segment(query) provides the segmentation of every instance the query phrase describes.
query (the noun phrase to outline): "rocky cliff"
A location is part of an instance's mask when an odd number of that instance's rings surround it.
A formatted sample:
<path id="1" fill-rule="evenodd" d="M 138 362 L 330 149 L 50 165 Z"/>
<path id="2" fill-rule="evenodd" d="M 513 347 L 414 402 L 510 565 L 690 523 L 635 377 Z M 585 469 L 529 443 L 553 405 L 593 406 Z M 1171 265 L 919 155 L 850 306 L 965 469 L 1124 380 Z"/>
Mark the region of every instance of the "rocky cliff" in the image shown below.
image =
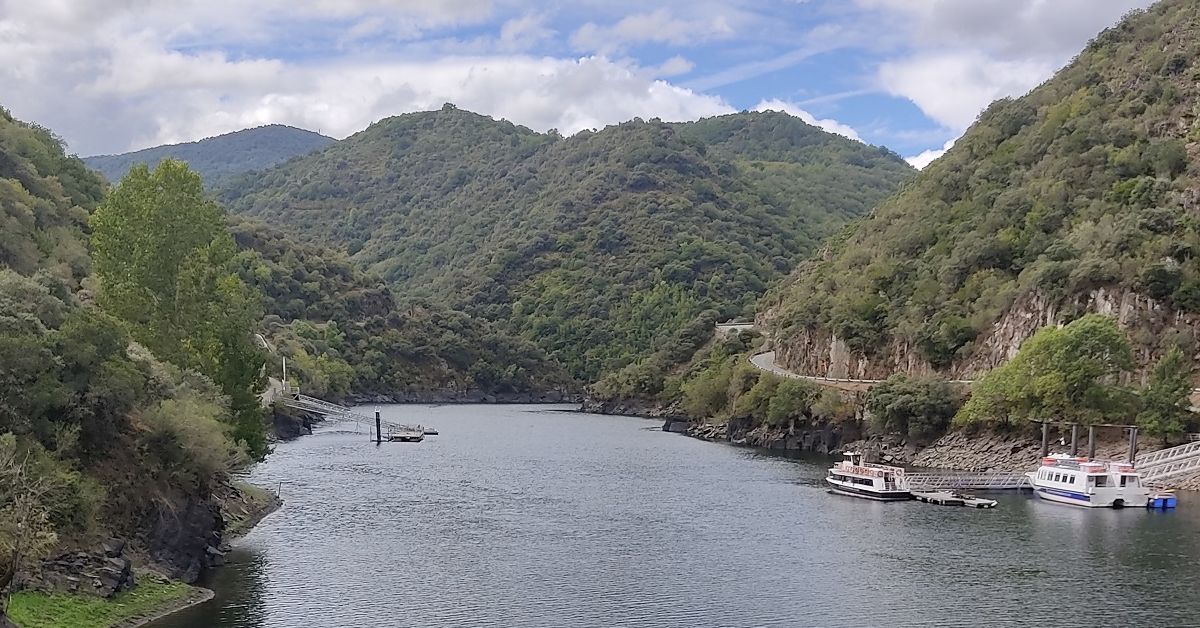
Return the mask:
<path id="1" fill-rule="evenodd" d="M 851 350 L 833 333 L 816 329 L 803 329 L 775 341 L 778 364 L 796 373 L 835 378 L 868 379 L 886 379 L 890 374 L 935 375 L 953 379 L 974 379 L 1015 356 L 1022 343 L 1042 327 L 1063 324 L 1083 312 L 1096 312 L 1116 317 L 1120 326 L 1129 333 L 1140 369 L 1134 376 L 1140 380 L 1164 351 L 1162 339 L 1168 336 L 1195 346 L 1200 328 L 1200 316 L 1179 311 L 1130 289 L 1114 288 L 1097 288 L 1076 302 L 1065 307 L 1035 290 L 1016 300 L 988 330 L 960 350 L 951 364 L 940 369 L 933 367 L 910 342 L 902 338 L 892 338 L 885 346 L 869 355 Z M 759 318 L 759 324 L 767 328 L 774 323 L 771 310 Z"/>

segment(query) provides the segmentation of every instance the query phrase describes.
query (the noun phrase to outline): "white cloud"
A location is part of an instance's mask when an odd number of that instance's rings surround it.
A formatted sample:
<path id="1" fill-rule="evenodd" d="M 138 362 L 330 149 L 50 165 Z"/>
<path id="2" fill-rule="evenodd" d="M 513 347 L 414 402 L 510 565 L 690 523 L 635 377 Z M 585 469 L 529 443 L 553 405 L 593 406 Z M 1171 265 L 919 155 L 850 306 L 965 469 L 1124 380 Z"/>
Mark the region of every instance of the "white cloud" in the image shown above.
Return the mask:
<path id="1" fill-rule="evenodd" d="M 553 36 L 554 31 L 545 25 L 545 15 L 530 14 L 508 20 L 501 26 L 499 42 L 502 48 L 506 50 L 524 50 L 530 48 L 534 45 Z"/>
<path id="2" fill-rule="evenodd" d="M 649 13 L 640 13 L 626 16 L 611 26 L 600 26 L 593 22 L 584 23 L 571 37 L 571 44 L 577 50 L 586 52 L 609 53 L 616 52 L 628 45 L 652 42 L 680 46 L 731 36 L 734 32 L 730 17 L 720 13 L 696 19 L 680 18 L 667 9 L 659 9 Z"/>
<path id="3" fill-rule="evenodd" d="M 911 165 L 919 170 L 922 170 L 934 161 L 942 156 L 952 147 L 957 138 L 946 141 L 941 149 L 928 149 L 914 156 L 906 157 L 905 160 Z"/>
<path id="4" fill-rule="evenodd" d="M 792 103 L 778 99 L 762 100 L 753 110 L 758 111 L 781 111 L 799 118 L 808 124 L 818 127 L 828 132 L 838 134 L 853 140 L 861 142 L 863 141 L 855 129 L 834 119 L 819 119 L 807 111 Z"/>
<path id="5" fill-rule="evenodd" d="M 292 124 L 342 138 L 387 115 L 440 107 L 445 102 L 542 130 L 556 128 L 565 134 L 639 117 L 686 120 L 733 111 L 722 99 L 676 86 L 657 78 L 688 71 L 691 63 L 678 56 L 653 69 L 600 56 L 571 59 L 532 56 L 518 52 L 549 31 L 541 15 L 516 16 L 502 23 L 495 36 L 470 41 L 474 53 L 439 56 L 365 44 L 318 57 L 252 54 L 245 50 L 275 50 L 312 28 L 329 29 L 330 20 L 341 20 L 342 28 L 321 31 L 321 41 L 350 42 L 383 36 L 396 37 L 443 24 L 472 22 L 491 12 L 491 3 L 480 0 L 455 2 L 325 1 L 278 13 L 295 31 L 294 35 L 261 8 L 266 5 L 281 7 L 284 0 L 265 0 L 240 13 L 227 6 L 232 0 L 171 5 L 140 0 L 115 1 L 104 10 L 90 11 L 91 3 L 52 2 L 36 3 L 0 0 L 0 84 L 4 85 L 3 103 L 19 117 L 34 120 L 58 131 L 81 154 L 122 151 L 163 143 L 187 141 L 265 123 Z M 219 47 L 195 44 L 201 34 L 223 42 Z M 319 24 L 300 18 L 320 14 Z"/>
<path id="6" fill-rule="evenodd" d="M 689 73 L 695 67 L 694 63 L 681 56 L 677 55 L 668 59 L 652 70 L 652 74 L 659 77 L 665 77 L 676 76 Z"/>
<path id="7" fill-rule="evenodd" d="M 1029 60 L 1006 61 L 993 59 L 976 52 L 947 52 L 921 55 L 906 59 L 882 64 L 879 71 L 881 85 L 888 93 L 910 99 L 929 117 L 948 129 L 960 133 L 973 123 L 978 114 L 992 102 L 998 98 L 1023 94 L 1053 73 L 1055 66 L 1047 61 Z"/>

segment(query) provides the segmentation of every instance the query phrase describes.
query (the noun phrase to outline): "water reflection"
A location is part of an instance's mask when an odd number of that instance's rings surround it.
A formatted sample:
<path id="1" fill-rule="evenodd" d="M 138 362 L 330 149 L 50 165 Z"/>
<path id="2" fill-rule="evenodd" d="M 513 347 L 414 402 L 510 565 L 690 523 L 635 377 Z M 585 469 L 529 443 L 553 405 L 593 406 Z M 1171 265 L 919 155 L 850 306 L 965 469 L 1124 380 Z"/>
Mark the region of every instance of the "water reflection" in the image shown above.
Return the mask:
<path id="1" fill-rule="evenodd" d="M 363 434 L 330 431 L 283 446 L 251 475 L 264 486 L 284 480 L 285 508 L 260 524 L 211 583 L 219 600 L 159 624 L 159 628 L 267 628 L 301 626 L 639 626 L 697 628 L 725 626 L 926 625 L 1002 626 L 1050 623 L 1124 626 L 1136 611 L 1139 624 L 1188 625 L 1200 616 L 1199 496 L 1188 495 L 1180 512 L 1092 511 L 1003 494 L 995 510 L 956 509 L 912 503 L 881 503 L 827 494 L 821 479 L 831 459 L 736 448 L 649 430 L 639 419 L 560 414 L 513 406 L 385 407 L 387 417 L 436 425 L 442 434 L 418 445 L 370 445 Z"/>

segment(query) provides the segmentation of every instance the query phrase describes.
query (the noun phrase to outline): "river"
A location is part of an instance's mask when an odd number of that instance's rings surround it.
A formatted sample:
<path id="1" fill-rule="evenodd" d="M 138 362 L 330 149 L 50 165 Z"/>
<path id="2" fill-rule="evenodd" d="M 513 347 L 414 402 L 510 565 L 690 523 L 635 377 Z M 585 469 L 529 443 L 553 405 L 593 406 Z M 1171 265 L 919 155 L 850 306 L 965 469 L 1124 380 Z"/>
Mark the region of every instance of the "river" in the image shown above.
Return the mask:
<path id="1" fill-rule="evenodd" d="M 617 626 L 668 628 L 815 626 L 1199 625 L 1200 612 L 1200 495 L 1185 494 L 1178 512 L 1090 510 L 1042 502 L 1025 495 L 1000 495 L 996 510 L 973 510 L 908 503 L 881 503 L 827 494 L 821 480 L 829 459 L 786 457 L 660 432 L 657 423 L 642 419 L 569 413 L 542 406 L 384 406 L 384 418 L 436 426 L 442 433 L 419 444 L 369 444 L 367 435 L 336 426 L 282 445 L 250 474 L 250 482 L 281 489 L 286 504 L 247 535 L 205 584 L 218 592 L 216 600 L 153 624 L 154 628 L 433 627 L 508 626 L 538 628 Z"/>

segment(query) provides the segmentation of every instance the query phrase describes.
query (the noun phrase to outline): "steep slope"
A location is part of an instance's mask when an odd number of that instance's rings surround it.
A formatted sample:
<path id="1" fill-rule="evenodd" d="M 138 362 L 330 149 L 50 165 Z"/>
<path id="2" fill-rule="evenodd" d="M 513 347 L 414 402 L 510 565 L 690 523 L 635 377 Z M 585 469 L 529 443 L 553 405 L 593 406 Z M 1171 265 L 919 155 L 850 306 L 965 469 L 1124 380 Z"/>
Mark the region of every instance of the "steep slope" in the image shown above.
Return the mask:
<path id="1" fill-rule="evenodd" d="M 83 231 L 86 227 L 89 211 L 95 208 L 103 195 L 102 183 L 77 159 L 67 158 L 58 142 L 50 132 L 40 127 L 15 121 L 6 110 L 0 108 L 0 267 L 7 267 L 21 274 L 30 275 L 40 269 L 49 269 L 60 278 L 78 281 L 87 271 L 87 251 L 83 243 Z"/>
<path id="2" fill-rule="evenodd" d="M 512 333 L 534 340 L 568 366 L 576 377 L 589 379 L 646 354 L 708 308 L 723 316 L 749 315 L 764 287 L 812 250 L 813 244 L 841 227 L 848 217 L 860 215 L 909 176 L 911 169 L 893 154 L 816 130 L 785 114 L 739 114 L 707 121 L 699 128 L 639 120 L 568 138 L 543 134 L 447 106 L 440 111 L 409 114 L 385 120 L 334 146 L 257 175 L 231 180 L 220 192 L 233 209 L 285 226 L 298 236 L 346 249 L 355 261 L 395 283 L 401 290 L 502 323 Z M 808 197 L 783 201 L 762 182 L 791 178 L 787 185 L 813 190 Z M 778 149 L 771 154 L 737 137 L 773 137 Z M 866 182 L 855 194 L 840 196 L 835 191 L 847 181 Z M 776 179 L 758 175 L 755 164 L 782 172 Z M 709 155 L 708 136 L 716 138 Z"/>
<path id="3" fill-rule="evenodd" d="M 266 316 L 262 330 L 278 354 L 288 359 L 289 378 L 297 381 L 308 394 L 334 399 L 357 398 L 429 399 L 480 398 L 536 399 L 548 392 L 567 388 L 569 376 L 536 345 L 499 332 L 486 322 L 423 302 L 399 302 L 383 280 L 369 278 L 343 257 L 315 246 L 298 244 L 262 225 L 243 219 L 234 219 L 232 229 L 239 248 L 243 280 L 262 291 Z"/>
<path id="4" fill-rule="evenodd" d="M 229 490 L 224 466 L 238 455 L 219 420 L 229 404 L 210 381 L 161 362 L 132 342 L 121 324 L 77 291 L 90 270 L 85 234 L 90 213 L 101 203 L 103 181 L 76 158 L 66 156 L 59 142 L 46 129 L 17 121 L 0 108 L 0 462 L 7 465 L 0 476 L 0 510 L 15 518 L 23 512 L 36 515 L 0 526 L 0 545 L 14 548 L 12 535 L 30 534 L 21 542 L 53 532 L 62 546 L 89 549 L 96 538 L 117 537 L 128 541 L 130 552 L 160 566 L 173 575 L 193 579 L 212 558 L 204 549 L 220 540 L 222 524 L 216 492 Z M 24 479 L 51 487 L 31 510 L 13 509 L 13 500 L 23 496 Z M 10 552 L 0 559 L 0 589 L 6 589 L 12 576 Z M 25 466 L 22 477 L 12 474 L 14 460 Z"/>
<path id="5" fill-rule="evenodd" d="M 1194 349 L 1200 302 L 1200 124 L 1196 104 L 1200 99 L 1200 4 L 1196 0 L 1166 0 L 1100 34 L 1069 66 L 1023 98 L 995 102 L 943 158 L 939 159 L 816 260 L 800 266 L 785 285 L 764 299 L 762 320 L 774 329 L 783 364 L 798 372 L 876 379 L 897 371 L 969 374 L 987 370 L 1012 357 L 1020 343 L 1043 325 L 1069 320 L 1088 310 L 1114 313 L 1133 333 L 1140 365 L 1152 363 L 1167 344 L 1182 340 Z"/>
<path id="6" fill-rule="evenodd" d="M 119 181 L 134 164 L 144 163 L 152 168 L 163 159 L 174 158 L 187 162 L 191 168 L 201 174 L 207 185 L 211 186 L 223 178 L 249 171 L 263 169 L 328 146 L 336 140 L 313 132 L 288 126 L 275 124 L 238 131 L 193 142 L 161 146 L 115 155 L 101 155 L 83 158 L 87 166 L 99 171 L 112 183 Z"/>

